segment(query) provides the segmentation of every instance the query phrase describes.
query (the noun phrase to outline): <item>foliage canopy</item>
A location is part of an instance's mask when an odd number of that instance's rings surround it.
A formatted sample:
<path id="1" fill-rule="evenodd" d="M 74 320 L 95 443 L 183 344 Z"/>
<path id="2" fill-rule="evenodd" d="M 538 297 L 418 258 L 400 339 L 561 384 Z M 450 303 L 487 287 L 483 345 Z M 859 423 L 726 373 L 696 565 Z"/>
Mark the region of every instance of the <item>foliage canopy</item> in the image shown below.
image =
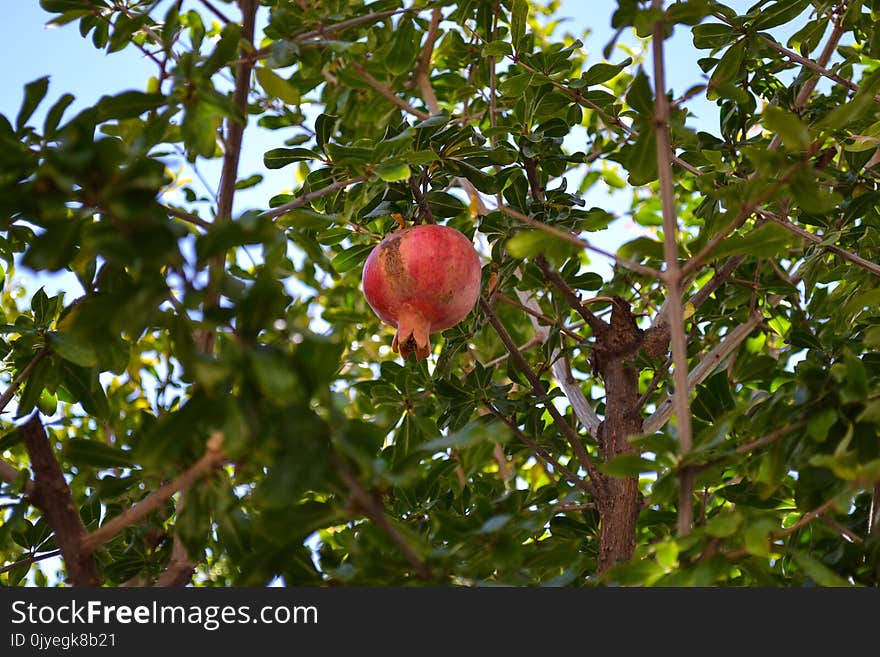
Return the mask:
<path id="1" fill-rule="evenodd" d="M 9 282 L 14 271 L 72 272 L 82 289 L 55 296 L 3 287 L 2 353 L 8 381 L 0 451 L 0 548 L 4 584 L 57 582 L 40 561 L 60 551 L 71 583 L 239 585 L 402 584 L 621 585 L 877 585 L 880 580 L 880 266 L 880 173 L 880 45 L 877 1 L 763 0 L 750 7 L 707 0 L 617 3 L 609 19 L 617 35 L 602 53 L 592 53 L 554 22 L 556 7 L 515 0 L 354 1 L 40 0 L 55 23 L 72 23 L 100 50 L 138 49 L 157 65 L 155 77 L 70 116 L 67 94 L 35 121 L 49 78 L 27 84 L 18 116 L 0 117 L 0 249 Z M 391 329 L 380 325 L 359 291 L 361 264 L 381 237 L 412 221 L 445 223 L 472 237 L 483 255 L 483 298 L 464 322 L 442 333 L 428 362 L 402 361 L 389 351 Z M 688 88 L 667 90 L 663 41 L 673 33 L 690 32 L 692 55 L 706 75 Z M 265 170 L 288 170 L 292 188 L 267 190 L 261 175 L 240 177 L 239 160 L 255 130 L 272 131 L 276 145 L 262 156 Z M 213 158 L 223 165 L 211 195 L 170 171 L 181 158 L 194 168 Z M 60 518 L 47 455 L 57 458 L 78 518 Z M 701 99 L 718 108 L 717 128 L 697 130 L 688 106 Z M 597 244 L 630 225 L 639 235 L 605 253 Z M 265 195 L 260 207 L 240 209 L 235 196 L 252 187 Z M 616 208 L 599 206 L 601 189 L 613 190 Z"/>

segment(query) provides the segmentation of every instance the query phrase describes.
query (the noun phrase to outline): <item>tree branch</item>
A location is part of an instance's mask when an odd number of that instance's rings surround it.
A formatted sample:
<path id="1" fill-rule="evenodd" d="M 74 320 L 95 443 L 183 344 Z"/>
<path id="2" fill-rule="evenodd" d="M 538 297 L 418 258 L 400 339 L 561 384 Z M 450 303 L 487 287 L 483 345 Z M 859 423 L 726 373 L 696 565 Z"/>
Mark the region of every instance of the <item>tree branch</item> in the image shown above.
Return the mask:
<path id="1" fill-rule="evenodd" d="M 434 47 L 439 31 L 439 27 L 442 17 L 441 9 L 435 8 L 432 13 L 426 39 L 419 57 L 415 74 L 415 79 L 421 92 L 423 100 L 432 114 L 437 114 L 440 110 L 437 98 L 430 80 L 430 72 Z"/>
<path id="2" fill-rule="evenodd" d="M 227 118 L 225 146 L 218 199 L 217 215 L 214 223 L 223 224 L 231 221 L 244 131 L 247 121 L 247 101 L 250 88 L 251 74 L 254 64 L 253 59 L 243 59 L 237 64 L 232 102 L 241 115 L 241 121 Z M 219 285 L 225 270 L 226 256 L 225 252 L 213 258 L 210 263 L 208 281 L 203 308 L 207 311 L 217 306 L 220 296 Z M 242 16 L 241 38 L 249 45 L 254 43 L 256 13 L 259 5 L 259 0 L 238 0 Z M 201 352 L 208 353 L 213 351 L 215 336 L 214 331 L 208 330 L 201 335 Z"/>
<path id="3" fill-rule="evenodd" d="M 81 543 L 86 531 L 63 473 L 51 447 L 47 433 L 36 411 L 18 430 L 28 452 L 34 474 L 34 487 L 29 499 L 33 505 L 40 509 L 47 523 L 54 533 L 55 541 L 63 556 L 66 570 L 71 583 L 76 586 L 98 586 L 100 582 L 96 563 L 90 554 L 81 550 Z"/>
<path id="4" fill-rule="evenodd" d="M 328 195 L 343 189 L 351 185 L 368 179 L 368 176 L 363 175 L 336 182 L 331 184 L 326 187 L 307 193 L 289 202 L 263 212 L 258 215 L 261 218 L 274 218 L 282 215 L 294 209 L 301 207 L 314 200 Z"/>
<path id="5" fill-rule="evenodd" d="M 574 379 L 568 359 L 560 356 L 560 349 L 555 349 L 551 354 L 551 371 L 565 394 L 576 416 L 586 430 L 593 438 L 597 437 L 601 421 L 584 395 L 579 382 Z M 549 334 L 549 327 L 539 325 L 534 315 L 530 314 L 530 320 L 536 332 L 542 343 L 547 341 Z M 517 290 L 517 294 L 523 302 L 523 309 L 528 310 L 529 307 L 537 307 L 537 302 L 523 291 Z M 577 342 L 582 343 L 583 339 L 576 337 Z"/>
<path id="6" fill-rule="evenodd" d="M 663 222 L 665 262 L 666 266 L 664 279 L 668 289 L 669 312 L 666 318 L 670 333 L 673 367 L 674 390 L 673 401 L 677 422 L 679 449 L 683 457 L 692 449 L 692 434 L 690 410 L 690 394 L 688 386 L 687 337 L 685 333 L 682 300 L 683 275 L 678 260 L 678 230 L 672 174 L 672 158 L 673 154 L 669 124 L 670 110 L 666 89 L 664 55 L 665 21 L 659 20 L 654 23 L 652 41 L 655 94 L 655 125 L 659 181 Z M 693 506 L 692 495 L 693 475 L 686 467 L 680 475 L 678 534 L 685 535 L 690 532 L 693 522 Z M 653 10 L 663 12 L 663 0 L 652 0 Z"/>
<path id="7" fill-rule="evenodd" d="M 587 308 L 583 304 L 575 292 L 569 287 L 560 274 L 552 269 L 542 255 L 538 255 L 534 260 L 536 265 L 540 268 L 546 278 L 553 286 L 557 288 L 568 305 L 579 314 L 590 327 L 595 335 L 600 335 L 609 329 L 608 324 L 598 317 Z"/>
<path id="8" fill-rule="evenodd" d="M 509 352 L 512 360 L 524 375 L 532 387 L 532 393 L 540 400 L 560 431 L 570 444 L 575 455 L 587 472 L 592 480 L 596 479 L 599 473 L 596 467 L 592 462 L 578 435 L 565 419 L 552 402 L 550 402 L 545 398 L 547 393 L 540 379 L 517 349 L 515 344 L 487 301 L 481 297 L 480 302 L 481 307 L 486 317 Z"/>
<path id="9" fill-rule="evenodd" d="M 392 89 L 378 80 L 367 71 L 367 69 L 356 62 L 351 61 L 349 65 L 368 85 L 394 105 L 406 112 L 422 120 L 424 120 L 430 117 L 428 113 L 417 109 L 401 98 L 396 95 Z"/>
<path id="10" fill-rule="evenodd" d="M 103 524 L 100 528 L 84 537 L 82 541 L 82 550 L 87 553 L 94 552 L 126 528 L 137 524 L 151 513 L 159 508 L 175 494 L 188 488 L 196 481 L 225 462 L 226 457 L 222 450 L 222 434 L 216 433 L 208 440 L 206 452 L 198 461 L 174 479 L 154 491 L 138 503 Z"/>
<path id="11" fill-rule="evenodd" d="M 47 356 L 50 352 L 49 348 L 44 348 L 36 354 L 20 373 L 16 376 L 5 391 L 0 396 L 0 412 L 2 412 L 14 397 L 17 391 L 28 378 L 40 361 Z"/>
<path id="12" fill-rule="evenodd" d="M 663 275 L 658 270 L 624 258 L 600 248 L 594 246 L 587 241 L 568 232 L 534 219 L 506 205 L 499 205 L 496 209 L 513 218 L 577 246 L 592 251 L 612 260 L 617 264 L 636 272 L 657 279 L 662 279 Z"/>
<path id="13" fill-rule="evenodd" d="M 354 500 L 367 517 L 371 519 L 393 542 L 422 579 L 427 580 L 432 578 L 431 570 L 407 540 L 391 522 L 387 516 L 383 507 L 378 500 L 365 489 L 361 483 L 348 469 L 341 460 L 337 460 L 336 467 L 338 474 L 348 488 Z"/>
<path id="14" fill-rule="evenodd" d="M 763 320 L 763 316 L 759 313 L 755 313 L 745 322 L 739 325 L 728 333 L 717 346 L 703 356 L 699 363 L 687 376 L 687 391 L 691 392 L 710 375 L 719 364 L 736 349 Z M 673 399 L 669 397 L 660 403 L 654 413 L 643 422 L 643 433 L 648 434 L 656 432 L 669 420 L 673 411 Z"/>
<path id="15" fill-rule="evenodd" d="M 62 551 L 56 549 L 37 555 L 35 554 L 10 564 L 3 566 L 0 570 L 0 574 L 8 572 L 20 567 L 29 566 L 37 562 L 60 555 Z"/>
<path id="16" fill-rule="evenodd" d="M 573 472 L 564 466 L 544 448 L 525 434 L 513 421 L 502 414 L 490 402 L 484 402 L 486 408 L 510 428 L 520 441 L 529 447 L 536 456 L 550 466 L 574 486 L 588 493 L 592 494 L 592 490 L 589 484 L 579 477 Z"/>
<path id="17" fill-rule="evenodd" d="M 818 245 L 825 250 L 839 256 L 853 264 L 863 268 L 875 275 L 880 276 L 880 266 L 876 263 L 869 261 L 855 254 L 835 245 L 824 244 L 825 237 L 813 234 L 788 220 L 776 214 L 762 210 L 757 210 L 760 215 L 782 226 L 794 234 L 814 244 Z"/>

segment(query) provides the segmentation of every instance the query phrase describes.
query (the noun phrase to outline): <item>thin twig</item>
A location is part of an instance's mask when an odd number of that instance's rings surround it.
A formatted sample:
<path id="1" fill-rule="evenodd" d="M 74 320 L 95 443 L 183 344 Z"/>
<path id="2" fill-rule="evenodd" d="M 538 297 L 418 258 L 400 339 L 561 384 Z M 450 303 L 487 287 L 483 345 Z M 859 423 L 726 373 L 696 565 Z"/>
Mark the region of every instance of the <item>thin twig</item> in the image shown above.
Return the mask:
<path id="1" fill-rule="evenodd" d="M 20 373 L 13 380 L 5 391 L 0 396 L 0 411 L 1 413 L 14 397 L 17 391 L 28 378 L 38 364 L 50 353 L 50 349 L 44 348 L 36 354 Z"/>
<path id="2" fill-rule="evenodd" d="M 568 232 L 534 219 L 506 205 L 499 205 L 497 209 L 517 220 L 582 248 L 595 252 L 612 260 L 617 264 L 636 272 L 657 279 L 662 279 L 663 275 L 658 270 L 627 259 L 605 250 L 594 246 L 587 241 Z"/>
<path id="3" fill-rule="evenodd" d="M 820 246 L 825 250 L 839 256 L 853 264 L 863 268 L 875 275 L 880 276 L 880 266 L 876 263 L 869 261 L 855 254 L 835 245 L 827 244 L 823 244 L 824 240 L 823 236 L 813 234 L 774 213 L 762 210 L 757 210 L 758 214 L 782 226 L 794 234 L 812 243 Z"/>
<path id="4" fill-rule="evenodd" d="M 7 565 L 0 568 L 0 574 L 8 572 L 20 567 L 29 566 L 36 562 L 58 556 L 62 553 L 60 549 L 56 549 L 37 555 L 33 555 Z"/>
<path id="5" fill-rule="evenodd" d="M 535 263 L 541 270 L 546 278 L 553 286 L 557 288 L 568 305 L 579 314 L 590 327 L 595 335 L 601 335 L 609 329 L 608 324 L 602 320 L 593 313 L 583 304 L 578 296 L 564 280 L 559 273 L 553 270 L 543 256 L 539 255 L 534 259 Z"/>
<path id="6" fill-rule="evenodd" d="M 745 202 L 736 217 L 710 239 L 705 246 L 682 267 L 681 274 L 684 278 L 689 275 L 702 265 L 710 256 L 714 249 L 735 230 L 744 224 L 750 216 L 783 185 L 787 182 L 789 177 L 794 173 L 796 167 L 792 166 L 784 172 L 782 176 L 769 185 L 754 201 Z"/>
<path id="7" fill-rule="evenodd" d="M 728 355 L 734 351 L 763 320 L 761 313 L 755 313 L 747 321 L 728 332 L 719 344 L 703 356 L 697 366 L 687 374 L 687 381 L 686 388 L 689 392 L 694 390 L 696 386 L 703 382 Z M 672 397 L 668 397 L 660 403 L 654 413 L 643 422 L 643 433 L 652 434 L 661 428 L 671 417 L 673 410 L 673 401 Z"/>
<path id="8" fill-rule="evenodd" d="M 211 223 L 202 219 L 199 217 L 193 214 L 171 206 L 164 206 L 164 210 L 170 215 L 206 230 L 210 228 Z"/>
<path id="9" fill-rule="evenodd" d="M 541 320 L 545 325 L 550 326 L 558 325 L 559 322 L 540 312 L 540 310 L 518 302 L 504 294 L 499 292 L 496 295 L 497 300 L 517 308 L 525 312 L 533 318 Z M 575 332 L 564 326 L 559 326 L 559 331 L 581 344 L 583 344 L 586 340 Z"/>
<path id="10" fill-rule="evenodd" d="M 484 402 L 486 408 L 509 427 L 521 442 L 530 448 L 537 458 L 542 460 L 560 474 L 570 483 L 576 487 L 584 491 L 592 494 L 592 490 L 588 483 L 579 477 L 573 472 L 564 466 L 544 448 L 525 434 L 513 421 L 502 414 L 490 402 Z"/>
<path id="11" fill-rule="evenodd" d="M 225 24 L 228 24 L 232 22 L 230 18 L 229 18 L 220 10 L 208 0 L 199 0 L 205 7 Z"/>
<path id="12" fill-rule="evenodd" d="M 838 20 L 834 23 L 834 27 L 817 62 L 818 66 L 823 68 L 826 67 L 831 58 L 844 31 L 842 20 Z M 817 84 L 820 78 L 817 76 L 811 76 L 804 84 L 797 96 L 792 108 L 796 114 L 800 114 Z M 777 133 L 772 137 L 769 147 L 770 150 L 776 150 L 781 146 L 782 142 L 781 134 Z"/>
<path id="13" fill-rule="evenodd" d="M 562 355 L 562 347 L 556 347 L 549 357 L 552 363 L 551 370 L 563 391 L 577 418 L 592 438 L 597 437 L 601 421 L 580 387 L 580 382 L 575 379 L 572 372 L 568 355 Z M 521 290 L 517 290 L 517 295 L 523 303 L 523 310 L 540 310 L 537 302 L 532 296 Z M 540 325 L 534 315 L 530 314 L 529 318 L 536 332 L 542 343 L 546 342 L 549 337 L 549 327 Z M 583 344 L 586 340 L 575 338 L 578 344 Z"/>
<path id="14" fill-rule="evenodd" d="M 315 29 L 295 35 L 290 38 L 291 41 L 302 41 L 318 37 L 327 35 L 352 27 L 411 11 L 417 11 L 418 7 L 411 7 L 399 9 L 389 10 L 378 12 L 372 12 L 368 14 L 325 26 L 321 26 Z M 265 47 L 255 51 L 252 57 L 254 59 L 263 59 L 269 57 L 272 52 L 270 47 Z"/>
<path id="15" fill-rule="evenodd" d="M 261 218 L 274 218 L 282 215 L 294 209 L 301 207 L 314 200 L 328 195 L 345 188 L 351 185 L 368 179 L 368 176 L 362 175 L 333 183 L 325 187 L 305 194 L 289 202 L 263 212 L 258 215 Z"/>
<path id="16" fill-rule="evenodd" d="M 126 528 L 137 524 L 177 493 L 188 488 L 196 481 L 225 462 L 226 458 L 222 450 L 222 435 L 218 433 L 209 439 L 205 453 L 198 461 L 174 479 L 158 488 L 142 500 L 105 523 L 98 529 L 86 536 L 82 541 L 82 549 L 88 553 L 93 552 L 106 543 Z"/>
<path id="17" fill-rule="evenodd" d="M 431 570 L 399 530 L 392 524 L 378 500 L 364 488 L 360 481 L 351 473 L 341 460 L 337 460 L 336 469 L 340 477 L 349 489 L 354 500 L 367 517 L 371 519 L 393 542 L 422 579 L 427 580 L 432 578 Z"/>
<path id="18" fill-rule="evenodd" d="M 368 85 L 394 105 L 408 113 L 420 119 L 424 120 L 430 117 L 429 113 L 417 109 L 401 98 L 396 95 L 392 89 L 378 80 L 367 71 L 367 69 L 356 62 L 351 62 L 347 65 L 354 70 Z"/>
<path id="19" fill-rule="evenodd" d="M 591 460 L 578 435 L 565 419 L 552 402 L 546 399 L 547 392 L 539 378 L 516 348 L 515 344 L 491 307 L 485 299 L 481 298 L 480 305 L 487 319 L 494 329 L 510 354 L 513 361 L 529 382 L 532 387 L 532 393 L 540 400 L 560 431 L 570 444 L 575 455 L 590 476 L 594 480 L 598 478 L 598 470 Z"/>

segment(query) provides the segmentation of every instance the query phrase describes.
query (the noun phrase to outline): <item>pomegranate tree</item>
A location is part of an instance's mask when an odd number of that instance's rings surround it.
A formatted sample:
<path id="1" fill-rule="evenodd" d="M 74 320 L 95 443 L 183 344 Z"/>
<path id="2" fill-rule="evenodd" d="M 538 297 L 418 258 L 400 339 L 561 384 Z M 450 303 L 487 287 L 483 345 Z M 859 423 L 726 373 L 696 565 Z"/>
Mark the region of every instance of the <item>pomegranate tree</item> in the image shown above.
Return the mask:
<path id="1" fill-rule="evenodd" d="M 411 352 L 415 352 L 417 360 L 425 359 L 430 353 L 429 335 L 457 325 L 471 311 L 480 293 L 481 269 L 478 255 L 470 240 L 459 231 L 447 226 L 428 224 L 406 228 L 385 237 L 371 252 L 364 266 L 362 279 L 365 298 L 380 320 L 398 329 L 391 346 L 406 359 Z"/>

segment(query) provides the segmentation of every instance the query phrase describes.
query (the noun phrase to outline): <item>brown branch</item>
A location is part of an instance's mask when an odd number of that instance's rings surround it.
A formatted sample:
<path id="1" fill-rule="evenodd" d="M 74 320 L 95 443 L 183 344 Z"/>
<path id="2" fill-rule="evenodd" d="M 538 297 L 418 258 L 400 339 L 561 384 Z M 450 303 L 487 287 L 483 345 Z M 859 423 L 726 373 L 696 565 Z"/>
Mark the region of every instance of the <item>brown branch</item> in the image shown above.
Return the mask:
<path id="1" fill-rule="evenodd" d="M 568 305 L 580 315 L 591 329 L 595 335 L 601 335 L 609 329 L 608 324 L 598 317 L 587 308 L 583 304 L 578 296 L 564 280 L 559 273 L 553 270 L 543 256 L 539 255 L 534 260 L 535 264 L 540 268 L 546 278 L 553 286 L 557 288 Z"/>
<path id="2" fill-rule="evenodd" d="M 690 409 L 690 393 L 687 383 L 688 374 L 687 337 L 685 332 L 682 299 L 683 276 L 678 259 L 678 230 L 672 174 L 672 162 L 673 152 L 669 125 L 670 109 L 666 90 L 664 52 L 665 21 L 659 20 L 654 23 L 652 43 L 655 92 L 655 124 L 657 155 L 664 238 L 664 251 L 666 266 L 664 279 L 668 289 L 669 312 L 666 318 L 670 333 L 673 368 L 674 391 L 673 402 L 677 423 L 680 455 L 686 456 L 692 447 L 692 431 Z M 691 531 L 693 520 L 693 473 L 685 467 L 680 474 L 679 496 L 678 535 L 686 535 Z M 653 10 L 663 12 L 663 0 L 653 0 Z"/>
<path id="3" fill-rule="evenodd" d="M 244 129 L 247 123 L 247 101 L 250 88 L 251 74 L 254 63 L 253 59 L 243 59 L 238 63 L 235 76 L 235 85 L 232 96 L 232 103 L 240 114 L 240 118 L 227 118 L 225 146 L 218 199 L 217 215 L 214 223 L 221 224 L 231 222 Z M 208 280 L 203 307 L 206 312 L 217 306 L 220 298 L 219 285 L 225 270 L 226 256 L 225 252 L 213 258 L 209 264 Z M 260 0 L 238 0 L 242 15 L 241 39 L 252 46 L 254 41 L 256 14 Z M 202 352 L 209 353 L 214 349 L 215 331 L 207 330 L 200 337 L 200 347 Z"/>
<path id="4" fill-rule="evenodd" d="M 525 434 L 513 421 L 502 414 L 489 402 L 484 402 L 487 409 L 503 422 L 511 429 L 518 439 L 531 449 L 535 456 L 543 461 L 566 479 L 570 483 L 576 487 L 588 493 L 592 494 L 592 490 L 589 484 L 563 465 L 544 448 Z"/>
<path id="5" fill-rule="evenodd" d="M 32 555 L 26 558 L 4 566 L 0 570 L 0 574 L 8 572 L 20 567 L 29 566 L 37 562 L 60 555 L 61 551 L 56 549 L 37 555 Z"/>
<path id="6" fill-rule="evenodd" d="M 559 322 L 540 312 L 511 298 L 500 292 L 495 295 L 497 300 L 517 308 L 525 312 L 532 317 L 540 320 L 549 326 L 559 325 Z M 585 339 L 573 331 L 563 326 L 559 327 L 560 332 L 566 335 L 580 343 L 584 343 Z"/>
<path id="7" fill-rule="evenodd" d="M 829 245 L 823 244 L 824 240 L 822 236 L 816 235 L 794 224 L 788 220 L 773 213 L 759 209 L 758 213 L 762 216 L 782 226 L 794 234 L 812 243 L 820 246 L 825 250 L 839 256 L 853 264 L 857 265 L 880 277 L 880 266 L 876 263 L 869 261 L 836 245 Z"/>
<path id="8" fill-rule="evenodd" d="M 421 579 L 428 580 L 432 578 L 431 570 L 403 535 L 390 521 L 381 503 L 363 487 L 360 481 L 352 474 L 341 460 L 336 460 L 336 467 L 338 474 L 348 488 L 354 500 L 365 515 L 373 521 L 387 535 L 413 567 Z"/>
<path id="9" fill-rule="evenodd" d="M 688 392 L 694 391 L 695 387 L 704 381 L 724 359 L 734 351 L 763 320 L 761 313 L 755 313 L 745 322 L 739 325 L 726 334 L 719 344 L 703 356 L 697 366 L 687 374 L 687 388 Z M 643 433 L 648 434 L 653 433 L 661 428 L 671 417 L 673 410 L 673 398 L 669 397 L 660 403 L 654 413 L 643 422 Z"/>
<path id="10" fill-rule="evenodd" d="M 406 112 L 422 120 L 424 120 L 430 117 L 428 113 L 417 109 L 401 98 L 396 95 L 392 89 L 378 80 L 367 71 L 367 69 L 356 62 L 350 62 L 349 67 L 353 69 L 368 85 L 394 105 Z"/>
<path id="11" fill-rule="evenodd" d="M 539 335 L 534 336 L 525 343 L 516 349 L 521 353 L 527 351 L 530 349 L 544 343 Z M 483 364 L 483 367 L 488 368 L 496 366 L 509 358 L 509 353 L 506 353 Z M 2 469 L 0 469 L 0 478 L 2 476 Z M 0 463 L 0 468 L 5 464 Z"/>
<path id="12" fill-rule="evenodd" d="M 373 12 L 368 14 L 325 26 L 295 35 L 289 39 L 292 41 L 300 41 L 327 35 L 345 29 L 396 15 L 402 13 L 417 10 L 415 7 L 408 8 L 389 10 L 378 12 Z M 254 59 L 263 59 L 271 56 L 271 47 L 266 47 L 255 51 L 252 57 Z"/>
<path id="13" fill-rule="evenodd" d="M 842 21 L 836 21 L 833 29 L 817 62 L 819 66 L 824 68 L 830 60 L 844 31 Z M 806 81 L 797 96 L 793 105 L 793 111 L 797 114 L 801 113 L 819 80 L 819 76 L 813 76 Z M 769 147 L 770 150 L 776 150 L 781 146 L 782 142 L 781 134 L 777 133 L 772 137 Z"/>
<path id="14" fill-rule="evenodd" d="M 351 185 L 368 179 L 368 176 L 362 175 L 333 183 L 328 186 L 312 192 L 309 192 L 289 202 L 263 212 L 258 215 L 261 218 L 274 218 L 282 215 L 294 209 L 301 207 L 314 200 L 328 195 L 345 188 Z"/>
<path id="15" fill-rule="evenodd" d="M 561 348 L 555 348 L 550 356 L 552 373 L 558 382 L 570 404 L 575 415 L 593 439 L 597 437 L 601 422 L 580 387 L 579 383 L 573 376 L 568 356 L 561 354 Z M 538 324 L 536 316 L 543 316 L 535 299 L 521 290 L 517 290 L 517 295 L 523 303 L 518 305 L 529 314 L 529 318 L 542 344 L 549 338 L 549 327 Z M 579 337 L 575 337 L 577 344 L 583 344 L 585 340 Z M 572 337 L 570 332 L 562 330 L 565 335 Z"/>
<path id="16" fill-rule="evenodd" d="M 869 513 L 868 526 L 868 534 L 871 535 L 880 533 L 880 482 L 874 485 Z"/>
<path id="17" fill-rule="evenodd" d="M 35 355 L 31 360 L 13 380 L 5 391 L 0 396 L 0 411 L 1 413 L 14 397 L 17 391 L 28 378 L 39 363 L 49 354 L 50 349 L 44 348 Z"/>
<path id="18" fill-rule="evenodd" d="M 161 486 L 135 505 L 128 508 L 85 537 L 81 544 L 82 550 L 87 553 L 94 552 L 126 528 L 137 524 L 160 507 L 175 494 L 188 488 L 196 481 L 225 462 L 226 457 L 222 450 L 222 434 L 213 434 L 208 441 L 205 453 L 199 460 L 171 481 Z"/>
<path id="19" fill-rule="evenodd" d="M 853 543 L 862 543 L 863 541 L 862 537 L 843 525 L 833 518 L 823 514 L 820 518 L 823 522 L 836 531 L 841 535 Z"/>
<path id="20" fill-rule="evenodd" d="M 430 72 L 434 46 L 439 33 L 439 27 L 442 17 L 441 9 L 435 8 L 432 13 L 426 39 L 419 57 L 415 74 L 415 79 L 420 89 L 425 104 L 433 114 L 437 114 L 440 110 L 437 98 L 430 80 Z"/>
<path id="21" fill-rule="evenodd" d="M 100 582 L 96 563 L 90 554 L 81 550 L 81 543 L 86 531 L 61 468 L 56 458 L 38 412 L 35 412 L 18 430 L 26 447 L 34 474 L 34 487 L 29 496 L 30 502 L 39 509 L 55 536 L 55 541 L 63 556 L 66 570 L 71 583 L 76 586 L 98 586 Z"/>
<path id="22" fill-rule="evenodd" d="M 568 232 L 534 219 L 506 205 L 499 205 L 496 209 L 517 220 L 582 248 L 592 251 L 612 260 L 617 264 L 636 272 L 660 280 L 663 276 L 658 270 L 627 259 L 605 250 L 594 246 L 587 241 Z"/>
<path id="23" fill-rule="evenodd" d="M 546 399 L 547 391 L 537 375 L 517 349 L 515 344 L 492 308 L 485 299 L 481 297 L 480 304 L 487 319 L 492 326 L 507 349 L 513 361 L 529 382 L 532 388 L 532 393 L 540 400 L 560 431 L 570 444 L 575 455 L 590 476 L 594 480 L 598 478 L 598 470 L 592 462 L 577 433 L 568 423 L 552 402 Z"/>
<path id="24" fill-rule="evenodd" d="M 172 216 L 199 227 L 206 230 L 210 228 L 211 223 L 193 214 L 171 206 L 163 206 L 165 211 Z"/>
<path id="25" fill-rule="evenodd" d="M 775 181 L 762 192 L 756 200 L 744 204 L 735 218 L 719 232 L 695 255 L 682 267 L 681 274 L 684 278 L 689 275 L 702 265 L 709 257 L 714 249 L 735 230 L 744 224 L 747 219 L 787 181 L 794 171 L 794 167 L 790 167 L 782 176 Z"/>
<path id="26" fill-rule="evenodd" d="M 201 3 L 212 13 L 224 23 L 228 24 L 232 22 L 224 13 L 215 6 L 208 0 L 200 0 Z"/>

